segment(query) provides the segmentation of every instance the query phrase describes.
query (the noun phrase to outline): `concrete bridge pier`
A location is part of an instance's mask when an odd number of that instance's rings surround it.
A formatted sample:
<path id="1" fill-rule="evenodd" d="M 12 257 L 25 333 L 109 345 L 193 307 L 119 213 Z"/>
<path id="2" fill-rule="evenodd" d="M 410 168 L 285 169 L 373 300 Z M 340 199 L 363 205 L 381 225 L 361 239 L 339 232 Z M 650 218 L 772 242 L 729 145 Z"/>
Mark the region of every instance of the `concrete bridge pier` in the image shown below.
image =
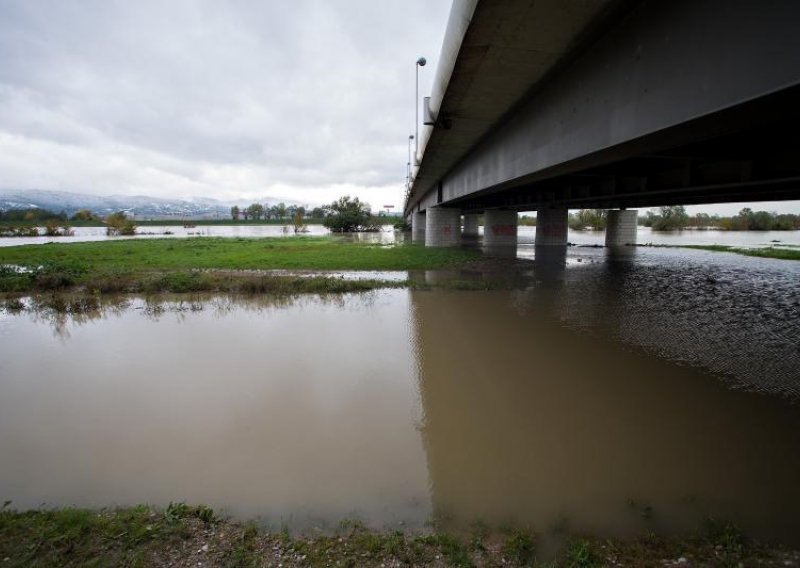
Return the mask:
<path id="1" fill-rule="evenodd" d="M 498 210 L 486 210 L 484 217 L 484 245 L 489 246 L 503 245 L 510 246 L 517 246 L 518 218 L 516 211 Z"/>
<path id="2" fill-rule="evenodd" d="M 431 207 L 426 210 L 425 229 L 425 246 L 444 247 L 458 246 L 461 241 L 461 209 L 441 207 Z"/>
<path id="3" fill-rule="evenodd" d="M 567 244 L 568 217 L 568 210 L 564 208 L 556 209 L 540 209 L 537 213 L 537 220 L 535 238 L 535 246 L 543 246 L 558 245 L 563 246 Z"/>
<path id="4" fill-rule="evenodd" d="M 475 214 L 465 214 L 464 216 L 462 236 L 472 238 L 479 236 L 479 215 Z"/>
<path id="5" fill-rule="evenodd" d="M 414 212 L 411 214 L 412 236 L 412 242 L 425 243 L 426 215 L 424 212 Z"/>
<path id="6" fill-rule="evenodd" d="M 636 244 L 637 236 L 637 222 L 638 210 L 607 210 L 605 243 L 607 247 L 622 246 Z"/>
<path id="7" fill-rule="evenodd" d="M 499 210 L 487 210 L 484 215 L 484 224 L 483 249 L 484 253 L 491 256 L 512 258 L 516 256 L 517 248 L 518 220 L 518 216 L 516 211 Z"/>

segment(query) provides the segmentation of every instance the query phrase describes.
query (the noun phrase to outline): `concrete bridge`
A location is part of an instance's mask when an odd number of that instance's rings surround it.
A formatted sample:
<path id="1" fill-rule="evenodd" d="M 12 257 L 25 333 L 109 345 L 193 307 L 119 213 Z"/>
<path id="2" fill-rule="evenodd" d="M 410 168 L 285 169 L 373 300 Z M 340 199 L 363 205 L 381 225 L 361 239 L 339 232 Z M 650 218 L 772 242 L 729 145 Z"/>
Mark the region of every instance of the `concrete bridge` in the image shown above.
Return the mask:
<path id="1" fill-rule="evenodd" d="M 450 16 L 424 128 L 404 212 L 412 221 L 414 238 L 432 246 L 456 245 L 463 236 L 478 235 L 478 214 L 484 213 L 484 242 L 488 245 L 516 244 L 518 211 L 537 211 L 536 244 L 565 244 L 569 208 L 609 208 L 606 242 L 611 245 L 635 242 L 637 208 L 664 205 L 800 199 L 800 1 L 790 0 L 455 0 Z"/>

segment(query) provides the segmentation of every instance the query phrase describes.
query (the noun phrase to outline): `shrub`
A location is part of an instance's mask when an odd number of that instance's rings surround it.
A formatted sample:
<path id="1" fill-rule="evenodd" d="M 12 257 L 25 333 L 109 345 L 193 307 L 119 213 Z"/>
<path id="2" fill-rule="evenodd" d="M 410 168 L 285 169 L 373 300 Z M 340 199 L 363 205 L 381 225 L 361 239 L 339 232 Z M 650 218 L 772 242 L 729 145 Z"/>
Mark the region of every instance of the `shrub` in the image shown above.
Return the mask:
<path id="1" fill-rule="evenodd" d="M 583 230 L 587 229 L 596 230 L 603 230 L 606 226 L 606 211 L 602 209 L 582 209 L 569 215 L 569 228 L 573 230 Z"/>
<path id="2" fill-rule="evenodd" d="M 689 224 L 689 217 L 683 206 L 665 206 L 660 208 L 660 214 L 655 216 L 652 222 L 652 229 L 658 231 L 682 230 Z"/>
<path id="3" fill-rule="evenodd" d="M 528 566 L 532 564 L 535 559 L 535 545 L 533 537 L 528 533 L 521 531 L 516 531 L 509 536 L 504 545 L 504 552 L 513 559 L 519 566 Z"/>
<path id="4" fill-rule="evenodd" d="M 395 230 L 406 231 L 410 231 L 412 228 L 410 223 L 404 218 L 400 217 L 394 224 L 393 226 Z"/>
<path id="5" fill-rule="evenodd" d="M 328 208 L 329 214 L 324 221 L 324 225 L 331 230 L 338 232 L 346 232 L 369 231 L 379 230 L 379 225 L 371 218 L 371 210 L 369 204 L 362 202 L 356 197 L 344 196 L 333 202 Z"/>
<path id="6" fill-rule="evenodd" d="M 127 215 L 121 211 L 110 215 L 106 218 L 107 230 L 107 234 L 110 236 L 130 236 L 135 234 L 136 227 L 133 221 L 127 218 Z"/>
<path id="7" fill-rule="evenodd" d="M 294 233 L 303 233 L 308 231 L 305 225 L 304 216 L 305 218 L 305 212 L 304 208 L 298 208 L 295 213 L 293 217 Z"/>
<path id="8" fill-rule="evenodd" d="M 565 551 L 566 566 L 569 568 L 592 568 L 601 566 L 601 562 L 597 555 L 594 551 L 589 541 L 582 539 L 573 539 L 568 544 Z"/>
<path id="9" fill-rule="evenodd" d="M 38 229 L 34 226 L 0 226 L 0 237 L 34 237 L 39 236 Z"/>
<path id="10" fill-rule="evenodd" d="M 75 212 L 71 218 L 72 222 L 73 221 L 83 222 L 92 221 L 96 219 L 95 215 L 88 209 L 83 209 Z"/>
<path id="11" fill-rule="evenodd" d="M 56 219 L 52 219 L 45 222 L 45 236 L 72 236 L 75 232 L 67 225 L 63 225 Z"/>

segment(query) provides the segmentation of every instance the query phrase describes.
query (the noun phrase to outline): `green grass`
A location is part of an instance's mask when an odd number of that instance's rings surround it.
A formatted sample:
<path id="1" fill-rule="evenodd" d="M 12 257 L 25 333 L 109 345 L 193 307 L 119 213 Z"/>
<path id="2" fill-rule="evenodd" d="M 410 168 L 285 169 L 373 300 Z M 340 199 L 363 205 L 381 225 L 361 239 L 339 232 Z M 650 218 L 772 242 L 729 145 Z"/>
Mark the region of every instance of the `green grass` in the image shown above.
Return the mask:
<path id="1" fill-rule="evenodd" d="M 506 555 L 513 560 L 520 566 L 531 566 L 535 559 L 535 542 L 532 535 L 523 531 L 518 530 L 512 532 L 507 538 L 502 549 Z"/>
<path id="2" fill-rule="evenodd" d="M 137 293 L 218 291 L 244 293 L 333 293 L 374 289 L 380 287 L 406 285 L 378 280 L 354 281 L 335 278 L 280 275 L 239 271 L 268 270 L 405 270 L 453 267 L 478 258 L 477 253 L 459 249 L 428 248 L 409 244 L 388 245 L 352 242 L 339 238 L 326 236 L 252 239 L 213 238 L 129 240 L 51 244 L 0 248 L 0 293 L 15 293 L 61 291 L 77 288 L 100 293 L 130 292 Z M 27 267 L 30 271 L 21 273 L 4 265 Z"/>
<path id="3" fill-rule="evenodd" d="M 43 566 L 147 566 L 147 560 L 156 550 L 174 546 L 189 536 L 191 529 L 186 522 L 198 509 L 188 507 L 179 515 L 170 517 L 145 506 L 124 509 L 95 511 L 73 508 L 19 512 L 4 510 L 0 511 L 0 560 L 4 567 Z"/>
<path id="4" fill-rule="evenodd" d="M 370 291 L 380 288 L 404 287 L 411 284 L 407 281 L 393 281 L 377 279 L 348 279 L 316 275 L 307 276 L 261 273 L 239 273 L 188 271 L 144 272 L 99 272 L 67 265 L 47 265 L 41 269 L 27 273 L 18 273 L 12 270 L 0 269 L 0 292 L 10 296 L 9 301 L 13 303 L 16 295 L 27 293 L 52 293 L 65 306 L 64 313 L 74 311 L 68 308 L 77 302 L 81 305 L 92 305 L 97 303 L 97 295 L 126 293 L 140 294 L 220 292 L 246 295 L 261 294 L 285 295 L 304 294 L 329 294 Z"/>
<path id="5" fill-rule="evenodd" d="M 0 248 L 0 264 L 35 266 L 50 264 L 77 264 L 90 267 L 94 270 L 148 270 L 153 271 L 199 269 L 297 269 L 320 270 L 395 270 L 444 268 L 476 258 L 476 253 L 459 249 L 431 248 L 415 245 L 386 245 L 352 242 L 334 237 L 315 237 L 233 238 L 141 239 L 36 245 Z"/>
<path id="6" fill-rule="evenodd" d="M 747 248 L 719 245 L 686 245 L 680 248 L 685 248 L 710 251 L 719 252 L 728 252 L 747 256 L 788 260 L 800 260 L 800 250 L 790 250 L 782 248 L 773 247 L 759 248 Z"/>
<path id="7" fill-rule="evenodd" d="M 565 556 L 566 566 L 570 568 L 593 568 L 602 566 L 602 563 L 591 542 L 585 539 L 573 539 L 567 545 L 565 552 Z"/>
<path id="8" fill-rule="evenodd" d="M 584 568 L 615 565 L 634 566 L 676 565 L 680 557 L 687 566 L 776 566 L 797 565 L 800 553 L 773 546 L 765 546 L 742 537 L 732 524 L 710 521 L 701 533 L 684 537 L 663 538 L 650 533 L 638 539 L 622 540 L 585 537 L 571 539 L 551 563 L 535 558 L 534 535 L 523 532 L 511 533 L 502 541 L 499 534 L 487 531 L 475 536 L 471 544 L 449 533 L 410 534 L 399 531 L 372 532 L 358 521 L 343 522 L 334 534 L 292 535 L 286 529 L 275 532 L 266 531 L 254 523 L 240 523 L 220 517 L 210 507 L 171 503 L 163 510 L 144 505 L 127 508 L 94 510 L 71 508 L 17 512 L 4 507 L 0 511 L 0 567 L 107 566 L 162 566 L 171 564 L 235 567 L 264 566 L 406 566 L 503 567 L 542 566 Z"/>

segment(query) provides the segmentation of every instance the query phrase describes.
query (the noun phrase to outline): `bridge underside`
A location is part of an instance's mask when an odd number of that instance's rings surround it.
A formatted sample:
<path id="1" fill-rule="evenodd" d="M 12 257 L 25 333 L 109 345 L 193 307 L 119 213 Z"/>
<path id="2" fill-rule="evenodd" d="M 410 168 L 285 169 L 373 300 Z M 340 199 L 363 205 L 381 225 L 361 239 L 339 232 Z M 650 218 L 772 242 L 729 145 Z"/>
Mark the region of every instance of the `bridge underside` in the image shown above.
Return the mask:
<path id="1" fill-rule="evenodd" d="M 467 148 L 457 160 L 450 154 L 446 162 L 440 149 L 447 140 L 451 148 L 458 146 L 458 124 L 479 107 L 475 99 L 460 108 L 446 93 L 441 108 L 450 110 L 433 129 L 406 207 L 406 214 L 438 206 L 473 212 L 495 209 L 525 211 L 558 208 L 623 208 L 665 205 L 800 199 L 800 36 L 795 29 L 800 17 L 800 3 L 787 0 L 759 4 L 746 0 L 680 0 L 662 1 L 617 2 L 611 19 L 607 9 L 582 43 L 573 42 L 539 83 L 521 96 L 487 134 Z M 487 66 L 497 64 L 489 57 L 494 42 L 503 43 L 505 36 L 480 36 L 499 0 L 480 0 L 460 50 L 471 58 L 469 70 L 477 82 Z M 476 45 L 484 42 L 485 62 L 475 61 Z M 571 1 L 563 0 L 551 10 L 567 9 Z M 461 70 L 458 87 L 469 85 Z M 491 94 L 487 94 L 482 103 L 491 105 Z M 525 57 L 512 64 L 525 66 Z"/>
<path id="2" fill-rule="evenodd" d="M 796 87 L 677 127 L 614 149 L 602 155 L 585 157 L 587 161 L 598 160 L 602 165 L 580 169 L 579 163 L 575 172 L 506 188 L 492 188 L 449 201 L 447 205 L 473 212 L 496 208 L 530 211 L 546 208 L 623 208 L 756 201 L 800 200 L 800 88 Z M 685 145 L 671 145 L 670 139 L 695 139 L 701 141 Z M 624 157 L 632 151 L 635 156 Z"/>

